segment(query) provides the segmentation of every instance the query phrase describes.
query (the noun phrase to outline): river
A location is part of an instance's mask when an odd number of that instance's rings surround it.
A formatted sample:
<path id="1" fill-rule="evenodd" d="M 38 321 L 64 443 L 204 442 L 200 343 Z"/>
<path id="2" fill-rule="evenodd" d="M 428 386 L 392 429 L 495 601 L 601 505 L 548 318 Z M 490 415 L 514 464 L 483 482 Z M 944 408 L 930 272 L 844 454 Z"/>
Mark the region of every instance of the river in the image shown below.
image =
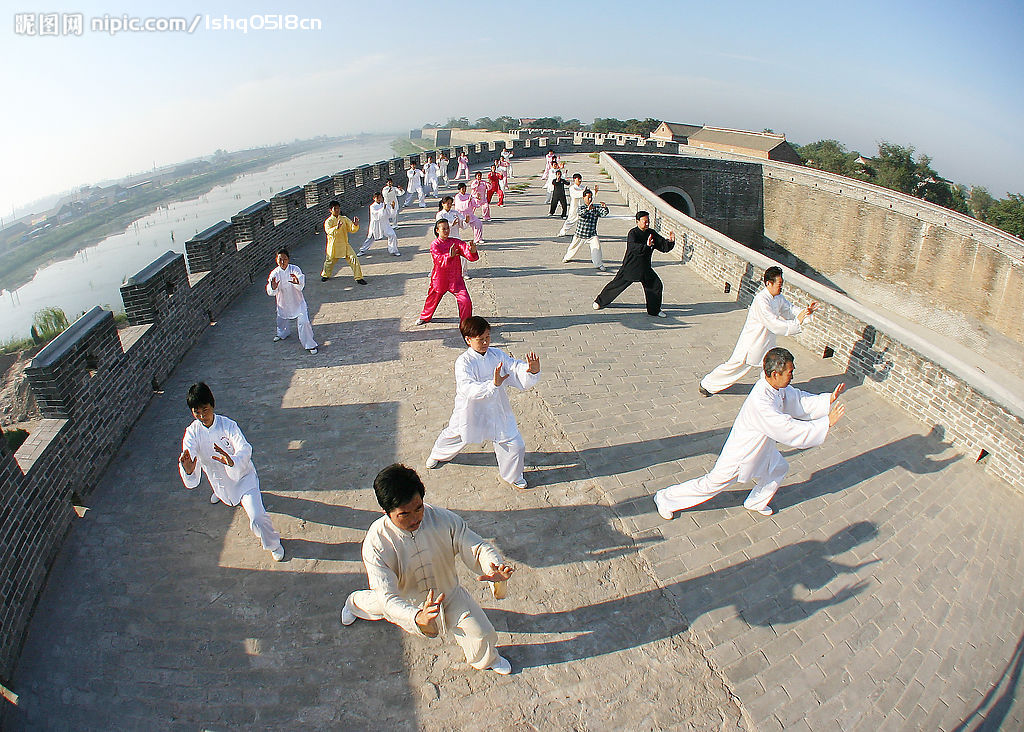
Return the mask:
<path id="1" fill-rule="evenodd" d="M 5 290 L 0 293 L 0 342 L 15 338 L 27 337 L 36 312 L 51 305 L 61 308 L 71 320 L 95 305 L 121 311 L 120 285 L 166 251 L 183 252 L 185 242 L 199 232 L 262 199 L 268 200 L 279 192 L 340 171 L 395 157 L 390 144 L 395 136 L 376 136 L 345 141 L 317 151 L 300 155 L 262 170 L 243 174 L 229 183 L 217 186 L 200 197 L 170 203 L 131 223 L 125 232 L 107 237 L 99 243 L 77 251 L 73 256 L 38 269 L 31 281 L 12 291 Z"/>

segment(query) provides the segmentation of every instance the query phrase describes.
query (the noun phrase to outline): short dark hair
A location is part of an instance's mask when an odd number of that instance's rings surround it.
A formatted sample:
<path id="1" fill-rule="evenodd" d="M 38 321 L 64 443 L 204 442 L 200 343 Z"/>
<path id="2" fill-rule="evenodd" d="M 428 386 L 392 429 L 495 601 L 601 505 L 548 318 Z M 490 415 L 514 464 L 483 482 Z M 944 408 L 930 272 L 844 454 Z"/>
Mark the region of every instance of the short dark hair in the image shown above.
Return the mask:
<path id="1" fill-rule="evenodd" d="M 475 338 L 481 336 L 491 328 L 488 322 L 483 317 L 477 316 L 470 316 L 461 321 L 459 326 L 460 332 L 464 338 Z"/>
<path id="2" fill-rule="evenodd" d="M 781 347 L 775 347 L 768 351 L 763 360 L 763 368 L 765 376 L 782 373 L 784 371 L 786 364 L 794 363 L 794 358 L 792 353 L 786 349 Z"/>
<path id="3" fill-rule="evenodd" d="M 459 190 L 463 190 L 467 189 L 467 186 L 465 182 L 460 182 L 457 187 Z"/>
<path id="4" fill-rule="evenodd" d="M 328 205 L 328 209 L 331 209 L 336 207 L 341 208 L 341 203 L 337 200 L 332 200 Z"/>
<path id="5" fill-rule="evenodd" d="M 589 195 L 589 196 L 593 197 L 593 192 L 588 188 L 587 188 L 583 191 L 583 195 L 584 197 Z"/>
<path id="6" fill-rule="evenodd" d="M 765 270 L 763 277 L 763 282 L 766 284 L 770 283 L 783 276 L 783 270 L 777 266 L 772 266 Z"/>
<path id="7" fill-rule="evenodd" d="M 374 479 L 373 487 L 377 501 L 383 510 L 388 513 L 410 502 L 417 493 L 422 498 L 425 494 L 425 486 L 416 471 L 402 464 L 395 463 L 381 470 Z"/>
<path id="8" fill-rule="evenodd" d="M 447 218 L 442 217 L 436 220 L 434 225 L 433 230 L 435 236 L 439 236 L 438 227 L 443 222 L 449 225 L 450 228 L 450 223 Z"/>
<path id="9" fill-rule="evenodd" d="M 641 218 L 646 217 L 650 218 L 650 216 L 649 212 L 640 210 L 636 213 L 635 218 L 638 222 Z"/>
<path id="10" fill-rule="evenodd" d="M 214 397 L 210 388 L 205 382 L 199 382 L 191 385 L 187 392 L 186 398 L 187 404 L 190 409 L 197 409 L 203 406 L 208 405 L 215 408 L 215 402 Z"/>
<path id="11" fill-rule="evenodd" d="M 285 247 L 281 247 L 277 249 L 275 256 L 280 255 L 284 255 L 290 259 L 290 255 L 289 250 Z"/>
<path id="12" fill-rule="evenodd" d="M 582 178 L 581 174 L 578 173 L 574 173 L 572 176 L 573 179 L 580 179 L 582 182 Z"/>
<path id="13" fill-rule="evenodd" d="M 392 184 L 393 182 L 393 178 L 389 177 L 386 180 L 387 183 Z"/>

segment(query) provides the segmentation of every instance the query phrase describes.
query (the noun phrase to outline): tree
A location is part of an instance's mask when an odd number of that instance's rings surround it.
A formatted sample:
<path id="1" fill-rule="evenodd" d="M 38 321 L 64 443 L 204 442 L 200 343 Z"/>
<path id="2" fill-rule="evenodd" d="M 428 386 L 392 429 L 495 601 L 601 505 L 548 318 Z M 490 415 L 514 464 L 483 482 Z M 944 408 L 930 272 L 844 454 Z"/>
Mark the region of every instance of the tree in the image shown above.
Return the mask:
<path id="1" fill-rule="evenodd" d="M 469 120 L 465 117 L 458 118 L 449 118 L 442 127 L 449 128 L 470 129 L 471 127 Z"/>
<path id="2" fill-rule="evenodd" d="M 477 129 L 492 130 L 494 129 L 494 122 L 491 118 L 487 117 L 482 117 L 477 119 L 473 127 Z"/>
<path id="3" fill-rule="evenodd" d="M 625 132 L 626 123 L 621 120 L 614 118 L 596 118 L 591 126 L 592 130 L 596 133 L 600 133 L 604 134 Z"/>
<path id="4" fill-rule="evenodd" d="M 968 205 L 973 216 L 979 220 L 985 221 L 987 213 L 990 208 L 996 201 L 986 188 L 981 186 L 972 186 L 967 201 Z"/>
<path id="5" fill-rule="evenodd" d="M 562 124 L 562 118 L 556 116 L 554 117 L 543 117 L 536 120 L 531 126 L 537 129 L 560 129 Z"/>
<path id="6" fill-rule="evenodd" d="M 997 227 L 1019 238 L 1024 238 L 1024 195 L 1018 194 L 1008 194 L 1007 198 L 996 201 L 988 208 L 985 217 L 985 222 Z"/>
<path id="7" fill-rule="evenodd" d="M 579 119 L 573 118 L 563 122 L 562 129 L 573 131 L 577 131 L 582 130 L 584 126 Z"/>
<path id="8" fill-rule="evenodd" d="M 926 176 L 921 175 L 919 165 L 914 159 L 914 147 L 904 147 L 883 141 L 879 143 L 878 154 L 874 162 L 875 175 L 872 183 L 913 196 L 918 196 L 920 190 L 919 185 Z M 923 155 L 924 168 L 936 175 L 930 168 L 930 159 Z"/>
<path id="9" fill-rule="evenodd" d="M 625 129 L 626 133 L 648 136 L 661 124 L 661 121 L 650 118 L 643 119 L 645 120 L 631 119 L 626 121 Z"/>
<path id="10" fill-rule="evenodd" d="M 33 338 L 37 336 L 42 342 L 50 341 L 70 326 L 68 320 L 63 310 L 58 307 L 47 307 L 35 313 L 33 329 L 34 333 Z"/>
<path id="11" fill-rule="evenodd" d="M 824 171 L 842 175 L 850 175 L 856 171 L 855 160 L 859 157 L 858 153 L 848 151 L 845 146 L 835 140 L 821 140 L 798 148 L 797 152 L 806 161 L 808 166 Z"/>
<path id="12" fill-rule="evenodd" d="M 494 128 L 502 132 L 508 132 L 519 127 L 518 119 L 507 116 L 500 116 L 494 120 Z"/>

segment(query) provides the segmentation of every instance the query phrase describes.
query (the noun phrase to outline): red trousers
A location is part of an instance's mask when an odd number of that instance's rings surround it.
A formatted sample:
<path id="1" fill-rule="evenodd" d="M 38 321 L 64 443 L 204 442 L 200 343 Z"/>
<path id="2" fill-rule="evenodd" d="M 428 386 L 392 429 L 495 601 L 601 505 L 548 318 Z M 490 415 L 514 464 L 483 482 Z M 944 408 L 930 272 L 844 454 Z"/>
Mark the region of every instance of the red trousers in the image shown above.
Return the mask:
<path id="1" fill-rule="evenodd" d="M 496 193 L 498 194 L 498 204 L 499 206 L 503 205 L 503 198 L 504 194 L 499 185 L 492 185 L 487 192 L 487 200 L 488 204 L 490 204 L 493 194 Z"/>
<path id="2" fill-rule="evenodd" d="M 438 304 L 446 292 L 453 292 L 457 302 L 460 322 L 466 318 L 472 316 L 472 305 L 469 293 L 464 282 L 450 286 L 438 285 L 432 285 L 428 292 L 420 319 L 427 322 L 431 320 Z"/>

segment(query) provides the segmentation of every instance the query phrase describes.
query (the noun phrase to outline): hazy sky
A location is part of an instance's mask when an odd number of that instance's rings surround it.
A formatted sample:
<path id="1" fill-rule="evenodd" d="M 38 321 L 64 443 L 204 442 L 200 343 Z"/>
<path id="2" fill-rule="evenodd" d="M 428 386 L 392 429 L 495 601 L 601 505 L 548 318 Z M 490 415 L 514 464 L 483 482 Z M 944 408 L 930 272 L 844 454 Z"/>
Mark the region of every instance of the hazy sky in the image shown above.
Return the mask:
<path id="1" fill-rule="evenodd" d="M 0 123 L 0 214 L 49 193 L 213 152 L 327 134 L 407 129 L 451 116 L 488 116 L 637 117 L 758 130 L 768 126 L 798 144 L 833 137 L 864 153 L 874 153 L 880 139 L 917 147 L 944 176 L 963 183 L 985 185 L 997 196 L 1024 191 L 1024 96 L 1020 79 L 1024 63 L 1024 5 L 1020 1 L 832 2 L 667 2 L 651 0 L 575 2 L 350 2 L 131 3 L 133 17 L 200 17 L 195 32 L 122 32 L 114 35 L 90 29 L 92 17 L 121 16 L 127 3 L 54 3 L 45 10 L 84 15 L 82 36 L 29 36 L 16 34 L 16 14 L 31 13 L 39 26 L 38 2 L 4 2 L 0 20 L 0 74 L 4 103 Z M 281 13 L 322 21 L 320 31 L 219 31 L 207 29 L 207 19 Z"/>

